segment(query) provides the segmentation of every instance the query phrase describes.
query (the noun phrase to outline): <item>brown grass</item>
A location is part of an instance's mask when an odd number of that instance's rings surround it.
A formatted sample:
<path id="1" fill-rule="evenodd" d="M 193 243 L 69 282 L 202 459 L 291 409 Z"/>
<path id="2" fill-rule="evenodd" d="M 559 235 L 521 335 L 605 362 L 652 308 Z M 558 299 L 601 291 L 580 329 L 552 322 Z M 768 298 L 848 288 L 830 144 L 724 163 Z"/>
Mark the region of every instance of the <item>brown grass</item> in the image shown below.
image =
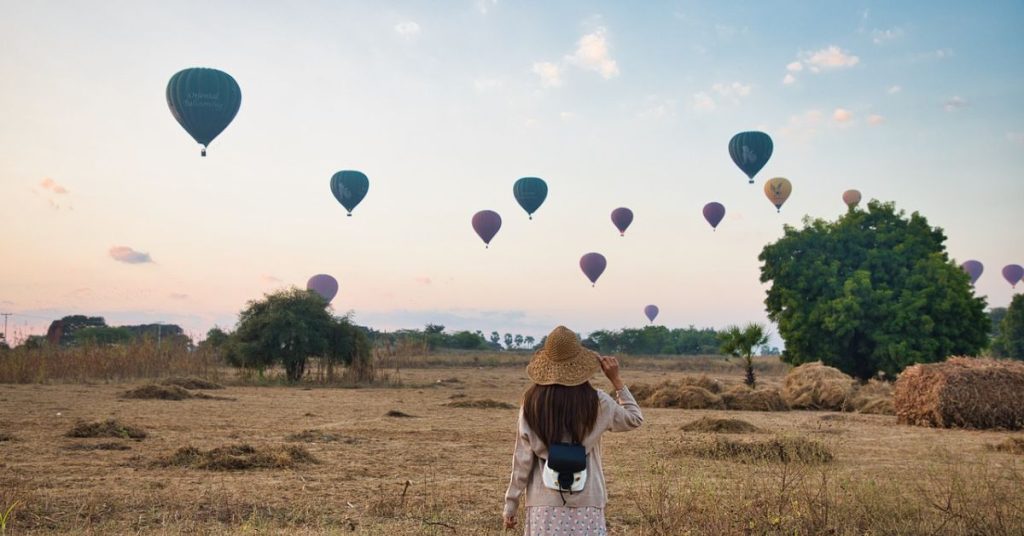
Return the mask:
<path id="1" fill-rule="evenodd" d="M 857 383 L 854 379 L 835 368 L 826 366 L 819 362 L 814 362 L 800 365 L 789 372 L 786 376 L 781 396 L 792 409 L 804 409 L 842 411 L 846 407 L 848 399 L 853 395 Z"/>
<path id="2" fill-rule="evenodd" d="M 456 408 L 496 409 L 516 409 L 519 407 L 512 404 L 491 399 L 478 399 L 474 400 L 456 400 L 442 404 L 445 406 Z"/>
<path id="3" fill-rule="evenodd" d="M 415 418 L 415 416 L 410 414 L 405 413 L 401 411 L 392 409 L 386 412 L 385 415 L 386 417 L 399 418 Z"/>
<path id="4" fill-rule="evenodd" d="M 290 434 L 286 437 L 286 441 L 313 443 L 325 443 L 338 442 L 353 443 L 358 442 L 356 438 L 347 437 L 342 435 L 314 429 L 309 429 L 301 432 Z"/>
<path id="5" fill-rule="evenodd" d="M 735 461 L 741 463 L 777 462 L 782 463 L 826 463 L 832 461 L 834 456 L 829 448 L 823 443 L 800 436 L 777 436 L 769 439 L 757 440 L 737 440 L 721 437 L 683 447 L 681 452 L 704 458 Z"/>
<path id="6" fill-rule="evenodd" d="M 896 382 L 893 401 L 899 422 L 926 426 L 986 429 L 997 428 L 1015 430 L 1024 427 L 1024 363 L 1009 361 L 955 357 L 941 363 L 915 365 L 907 368 Z"/>
<path id="7" fill-rule="evenodd" d="M 162 385 L 169 386 L 175 386 L 191 390 L 211 390 L 224 389 L 224 386 L 218 383 L 195 377 L 171 377 L 161 382 Z"/>
<path id="8" fill-rule="evenodd" d="M 1024 437 L 1016 436 L 1014 437 L 1008 437 L 1001 442 L 988 445 L 985 447 L 990 450 L 1015 454 L 1024 454 Z"/>
<path id="9" fill-rule="evenodd" d="M 178 401 L 186 399 L 193 398 L 192 394 L 184 388 L 174 385 L 168 385 L 148 384 L 143 386 L 133 389 L 127 391 L 122 394 L 122 398 L 131 399 L 162 400 L 169 400 Z"/>
<path id="10" fill-rule="evenodd" d="M 700 419 L 693 421 L 682 426 L 681 430 L 690 432 L 711 433 L 727 433 L 731 434 L 758 433 L 761 429 L 748 422 L 740 419 L 724 418 L 701 417 Z"/>
<path id="11" fill-rule="evenodd" d="M 266 446 L 256 447 L 246 444 L 236 444 L 205 450 L 190 446 L 181 448 L 171 455 L 157 461 L 156 465 L 165 467 L 172 466 L 217 471 L 236 471 L 254 469 L 279 469 L 294 468 L 304 464 L 317 463 L 316 459 L 304 448 L 299 446 Z"/>
<path id="12" fill-rule="evenodd" d="M 753 411 L 789 411 L 789 407 L 782 397 L 778 389 L 764 389 L 752 390 L 744 385 L 737 385 L 720 394 L 726 408 L 730 410 Z"/>
<path id="13" fill-rule="evenodd" d="M 104 421 L 88 422 L 79 422 L 65 434 L 67 437 L 82 438 L 102 438 L 109 437 L 127 439 L 141 440 L 147 437 L 147 432 L 141 428 L 135 426 L 124 424 L 115 419 L 108 419 Z"/>
<path id="14" fill-rule="evenodd" d="M 109 451 L 116 451 L 131 450 L 130 446 L 126 444 L 118 442 L 99 442 L 97 443 L 73 443 L 65 445 L 63 448 L 70 451 L 94 451 L 98 450 Z"/>

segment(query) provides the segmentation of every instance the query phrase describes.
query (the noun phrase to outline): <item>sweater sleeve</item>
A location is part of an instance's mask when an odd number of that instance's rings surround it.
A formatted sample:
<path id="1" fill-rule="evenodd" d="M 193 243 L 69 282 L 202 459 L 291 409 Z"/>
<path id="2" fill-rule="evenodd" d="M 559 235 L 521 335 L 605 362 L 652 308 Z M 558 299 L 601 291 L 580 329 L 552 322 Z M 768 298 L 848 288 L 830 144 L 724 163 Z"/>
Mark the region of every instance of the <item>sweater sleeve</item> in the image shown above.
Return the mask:
<path id="1" fill-rule="evenodd" d="M 509 485 L 505 497 L 505 504 L 503 514 L 507 517 L 513 516 L 517 510 L 519 502 L 527 487 L 529 478 L 534 465 L 534 453 L 530 445 L 528 431 L 522 411 L 520 411 L 516 443 L 512 463 L 512 470 Z"/>
<path id="2" fill-rule="evenodd" d="M 618 404 L 612 404 L 612 417 L 609 430 L 613 432 L 620 432 L 629 431 L 637 428 L 643 423 L 643 416 L 639 406 L 626 386 L 617 392 Z"/>

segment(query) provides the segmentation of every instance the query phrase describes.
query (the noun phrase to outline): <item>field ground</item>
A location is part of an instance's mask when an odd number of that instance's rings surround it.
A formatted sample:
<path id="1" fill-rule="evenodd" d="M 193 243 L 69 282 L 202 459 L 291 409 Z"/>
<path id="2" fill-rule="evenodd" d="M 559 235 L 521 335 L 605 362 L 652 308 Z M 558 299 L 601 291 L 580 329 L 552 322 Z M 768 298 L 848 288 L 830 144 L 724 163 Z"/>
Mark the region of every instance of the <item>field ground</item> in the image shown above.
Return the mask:
<path id="1" fill-rule="evenodd" d="M 110 384 L 0 385 L 0 431 L 14 437 L 0 443 L 0 510 L 18 500 L 7 533 L 90 533 L 473 534 L 501 534 L 500 515 L 513 444 L 516 409 L 449 408 L 449 401 L 490 399 L 515 405 L 528 382 L 520 366 L 402 368 L 402 387 L 354 389 L 231 385 L 208 393 L 231 399 L 124 400 L 118 394 L 145 382 Z M 926 531 L 942 534 L 1018 533 L 1024 525 L 1021 455 L 992 451 L 987 447 L 1017 434 L 993 431 L 940 430 L 897 425 L 894 417 L 802 411 L 771 413 L 645 409 L 645 425 L 637 431 L 604 436 L 605 462 L 610 493 L 607 515 L 612 534 L 797 533 L 908 534 Z M 687 447 L 716 441 L 711 435 L 682 432 L 679 426 L 703 416 L 739 417 L 770 433 L 819 441 L 836 456 L 832 462 L 806 465 L 697 457 Z M 304 446 L 318 461 L 293 468 L 216 471 L 154 464 L 186 445 L 206 449 L 242 443 L 254 446 Z M 150 435 L 141 441 L 115 440 L 129 450 L 71 450 L 67 447 L 103 441 L 64 437 L 75 422 L 110 419 L 145 429 Z M 688 374 L 658 360 L 627 362 L 623 372 L 628 384 Z M 330 434 L 307 442 L 288 441 L 287 436 L 308 430 Z M 738 383 L 739 370 L 722 366 L 709 374 Z M 783 367 L 768 367 L 767 384 L 780 384 Z M 394 410 L 412 417 L 385 416 Z M 740 438 L 773 437 L 763 433 Z M 607 389 L 603 377 L 594 384 Z"/>

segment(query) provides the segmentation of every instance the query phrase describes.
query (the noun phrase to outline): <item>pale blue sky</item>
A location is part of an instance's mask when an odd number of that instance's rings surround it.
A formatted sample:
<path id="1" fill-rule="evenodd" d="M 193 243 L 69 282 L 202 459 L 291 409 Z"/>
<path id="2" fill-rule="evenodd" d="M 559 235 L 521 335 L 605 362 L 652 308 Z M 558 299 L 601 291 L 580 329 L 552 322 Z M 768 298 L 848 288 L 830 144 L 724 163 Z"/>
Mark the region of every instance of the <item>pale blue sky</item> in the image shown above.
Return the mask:
<path id="1" fill-rule="evenodd" d="M 464 2 L 1 2 L 0 7 L 0 185 L 6 261 L 0 264 L 0 309 L 29 314 L 14 321 L 25 332 L 36 332 L 48 317 L 95 312 L 118 322 L 166 320 L 200 333 L 214 323 L 230 326 L 246 299 L 325 271 L 341 282 L 335 310 L 354 311 L 358 322 L 386 329 L 440 322 L 451 327 L 541 335 L 559 322 L 581 331 L 642 325 L 644 304 L 660 305 L 659 324 L 711 326 L 765 319 L 757 253 L 805 214 L 832 218 L 845 209 L 839 197 L 848 187 L 921 213 L 946 231 L 953 258 L 981 260 L 987 268 L 976 289 L 994 306 L 1005 306 L 1013 294 L 998 272 L 1007 263 L 1024 263 L 1021 168 L 1024 163 L 1024 4 L 1017 2 L 954 3 L 740 2 Z M 205 158 L 168 112 L 163 91 L 171 74 L 190 66 L 216 67 L 234 75 L 243 92 L 242 109 Z M 734 167 L 725 150 L 732 133 L 761 128 L 775 138 L 776 153 L 753 185 Z M 370 193 L 350 219 L 330 195 L 328 180 L 339 169 L 362 169 L 371 179 Z M 533 175 L 548 180 L 550 196 L 531 223 L 510 195 L 515 178 Z M 487 251 L 468 225 L 473 212 L 484 208 L 501 212 L 505 225 Z M 761 182 L 776 175 L 790 178 L 795 191 L 779 215 L 762 195 Z M 605 253 L 610 266 L 594 289 L 578 271 L 578 257 L 591 250 Z M 708 201 L 722 201 L 729 213 L 713 234 L 699 211 Z M 637 218 L 623 239 L 608 220 L 616 206 L 630 206 Z M 119 263 L 108 254 L 115 245 L 150 254 L 153 263 Z"/>

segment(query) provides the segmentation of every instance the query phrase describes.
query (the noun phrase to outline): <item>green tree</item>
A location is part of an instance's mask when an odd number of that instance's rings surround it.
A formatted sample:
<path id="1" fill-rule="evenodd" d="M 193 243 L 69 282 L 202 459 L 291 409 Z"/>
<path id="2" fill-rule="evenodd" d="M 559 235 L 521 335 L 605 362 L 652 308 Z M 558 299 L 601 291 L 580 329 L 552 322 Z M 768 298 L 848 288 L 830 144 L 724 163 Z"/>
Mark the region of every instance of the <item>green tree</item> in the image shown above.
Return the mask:
<path id="1" fill-rule="evenodd" d="M 501 337 L 498 331 L 492 331 L 490 335 L 490 340 L 493 345 L 500 348 L 500 345 Z"/>
<path id="2" fill-rule="evenodd" d="M 1024 360 L 1024 294 L 1016 294 L 1013 298 L 1002 319 L 999 326 L 999 334 L 993 342 L 993 353 L 998 356 Z"/>
<path id="3" fill-rule="evenodd" d="M 514 340 L 513 335 L 507 332 L 504 336 L 504 340 L 506 349 L 512 349 L 513 344 Z"/>
<path id="4" fill-rule="evenodd" d="M 728 326 L 722 331 L 718 333 L 720 344 L 720 351 L 724 354 L 743 358 L 746 372 L 745 383 L 753 389 L 756 383 L 752 357 L 755 349 L 767 343 L 768 335 L 763 324 L 749 323 L 744 328 L 734 325 Z"/>
<path id="5" fill-rule="evenodd" d="M 1007 313 L 1007 308 L 1003 307 L 994 307 L 989 310 L 988 315 L 991 322 L 991 336 L 994 341 L 1000 337 L 1001 324 L 1003 319 Z"/>
<path id="6" fill-rule="evenodd" d="M 526 336 L 524 340 L 524 342 L 529 349 L 533 349 L 535 344 L 535 338 L 532 336 Z"/>
<path id="7" fill-rule="evenodd" d="M 205 339 L 200 344 L 200 346 L 207 347 L 214 349 L 219 349 L 227 343 L 229 339 L 229 334 L 219 327 L 215 326 L 207 332 Z"/>
<path id="8" fill-rule="evenodd" d="M 514 342 L 515 346 L 517 349 L 521 347 L 524 341 L 524 337 L 520 334 L 516 334 L 514 337 Z"/>
<path id="9" fill-rule="evenodd" d="M 944 231 L 930 226 L 925 218 L 916 212 L 907 217 L 892 204 L 872 200 L 865 209 L 853 209 L 834 221 L 805 218 L 802 230 L 785 225 L 784 236 L 761 251 L 761 282 L 772 283 L 765 301 L 770 320 L 775 321 L 786 345 L 782 359 L 794 365 L 818 360 L 865 380 L 880 371 L 894 376 L 910 364 L 940 361 L 951 355 L 973 355 L 986 345 L 990 328 L 983 298 L 975 297 L 967 275 L 946 256 Z"/>
<path id="10" fill-rule="evenodd" d="M 86 327 L 79 329 L 75 332 L 74 341 L 76 345 L 81 344 L 110 345 L 127 343 L 136 338 L 131 331 L 123 327 L 97 326 L 92 327 Z"/>

